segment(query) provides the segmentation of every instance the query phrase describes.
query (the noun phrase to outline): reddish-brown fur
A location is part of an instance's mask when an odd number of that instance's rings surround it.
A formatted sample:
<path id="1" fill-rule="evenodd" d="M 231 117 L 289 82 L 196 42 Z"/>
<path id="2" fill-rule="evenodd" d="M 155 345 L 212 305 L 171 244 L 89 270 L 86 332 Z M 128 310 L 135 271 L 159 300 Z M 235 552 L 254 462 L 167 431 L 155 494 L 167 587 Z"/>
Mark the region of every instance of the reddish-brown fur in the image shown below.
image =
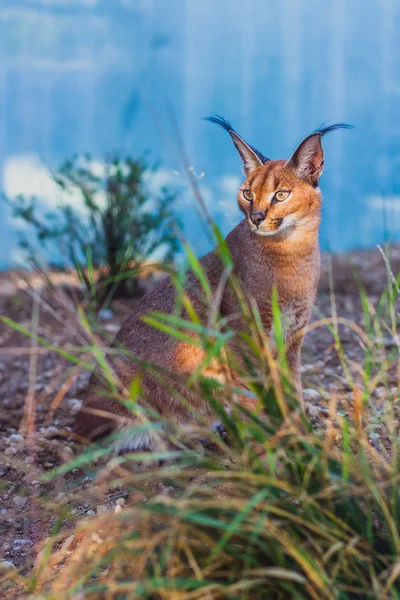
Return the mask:
<path id="1" fill-rule="evenodd" d="M 323 154 L 320 134 L 313 134 L 303 142 L 289 161 L 269 161 L 264 164 L 246 148 L 238 148 L 244 160 L 247 177 L 238 194 L 238 203 L 246 217 L 229 234 L 226 239 L 233 260 L 235 271 L 247 296 L 256 300 L 267 335 L 272 331 L 271 291 L 276 288 L 285 326 L 288 360 L 298 391 L 301 392 L 300 363 L 301 334 L 294 337 L 308 322 L 315 298 L 320 268 L 320 258 L 318 244 L 318 232 L 320 220 L 321 194 L 317 185 L 323 166 Z M 132 353 L 181 375 L 183 382 L 201 364 L 204 354 L 200 348 L 173 339 L 143 322 L 140 317 L 150 311 L 172 312 L 174 308 L 175 290 L 169 278 L 164 280 L 151 292 L 144 297 L 135 311 L 122 326 L 116 338 L 117 343 L 127 347 Z M 115 416 L 127 417 L 127 412 L 121 404 L 99 391 L 97 381 L 94 377 L 77 420 L 76 431 L 85 438 L 93 438 L 114 427 L 117 422 L 94 415 L 92 411 L 106 411 Z M 146 372 L 142 379 L 143 392 L 155 409 L 160 413 L 182 421 L 187 419 L 187 412 L 178 400 Z M 211 252 L 199 260 L 209 279 L 212 290 L 216 290 L 223 274 L 223 267 L 216 253 Z M 189 276 L 186 288 L 203 320 L 207 319 L 207 309 L 200 299 L 201 287 L 195 276 Z M 123 361 L 113 363 L 116 373 L 122 384 L 128 386 L 139 369 L 134 362 Z M 238 307 L 228 287 L 222 296 L 221 313 L 224 317 L 231 316 L 234 326 L 241 327 L 235 319 Z M 183 385 L 179 389 L 188 401 L 206 414 L 208 409 L 195 391 L 189 393 Z M 207 375 L 224 382 L 224 372 L 216 361 L 208 367 Z M 257 228 L 251 220 L 251 213 L 266 213 L 266 217 Z M 281 202 L 272 199 L 277 191 L 290 191 L 290 198 Z M 251 202 L 245 199 L 243 190 L 254 195 Z"/>

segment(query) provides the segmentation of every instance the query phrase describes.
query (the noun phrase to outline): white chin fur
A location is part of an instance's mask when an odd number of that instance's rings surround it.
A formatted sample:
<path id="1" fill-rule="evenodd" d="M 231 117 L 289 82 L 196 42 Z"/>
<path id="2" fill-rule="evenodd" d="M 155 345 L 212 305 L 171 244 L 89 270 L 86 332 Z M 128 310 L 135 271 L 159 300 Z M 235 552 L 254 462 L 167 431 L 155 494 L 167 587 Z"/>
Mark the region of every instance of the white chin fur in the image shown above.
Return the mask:
<path id="1" fill-rule="evenodd" d="M 257 229 L 252 230 L 258 235 L 265 236 L 272 236 L 276 235 L 279 231 L 282 231 L 282 227 L 280 227 L 276 230 Z"/>
<path id="2" fill-rule="evenodd" d="M 269 230 L 261 228 L 257 229 L 258 228 L 254 228 L 253 231 L 257 234 L 263 236 L 273 236 L 285 230 L 294 225 L 296 219 L 293 215 L 289 215 L 285 217 L 284 217 L 283 221 L 277 230 Z"/>

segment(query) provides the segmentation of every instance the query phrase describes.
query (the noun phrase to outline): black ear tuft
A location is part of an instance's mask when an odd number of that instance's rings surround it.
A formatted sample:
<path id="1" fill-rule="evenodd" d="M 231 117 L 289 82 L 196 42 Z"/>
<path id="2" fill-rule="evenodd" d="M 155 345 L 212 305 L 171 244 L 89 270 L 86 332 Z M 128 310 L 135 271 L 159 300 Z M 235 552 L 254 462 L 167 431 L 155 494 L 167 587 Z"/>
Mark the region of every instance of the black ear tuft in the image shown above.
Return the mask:
<path id="1" fill-rule="evenodd" d="M 341 129 L 349 130 L 354 129 L 354 126 L 353 126 L 349 124 L 338 122 L 328 126 L 324 123 L 312 133 L 319 133 L 323 136 L 334 131 Z"/>
<path id="2" fill-rule="evenodd" d="M 221 116 L 216 114 L 206 117 L 202 118 L 222 128 L 230 134 L 239 152 L 244 160 L 244 158 L 241 150 L 238 146 L 237 141 L 241 142 L 254 153 L 261 163 L 264 164 L 270 160 L 252 146 L 243 140 L 232 127 L 231 123 Z"/>
<path id="3" fill-rule="evenodd" d="M 204 117 L 203 120 L 208 121 L 214 124 L 223 128 L 226 132 L 234 131 L 232 126 L 231 123 L 221 116 L 216 114 L 206 117 Z"/>
<path id="4" fill-rule="evenodd" d="M 354 127 L 345 123 L 335 123 L 331 125 L 327 125 L 323 124 L 304 140 L 298 147 L 286 164 L 286 166 L 292 169 L 299 177 L 308 181 L 316 186 L 323 171 L 324 161 L 324 155 L 321 141 L 323 136 L 331 132 L 341 129 L 350 130 Z"/>

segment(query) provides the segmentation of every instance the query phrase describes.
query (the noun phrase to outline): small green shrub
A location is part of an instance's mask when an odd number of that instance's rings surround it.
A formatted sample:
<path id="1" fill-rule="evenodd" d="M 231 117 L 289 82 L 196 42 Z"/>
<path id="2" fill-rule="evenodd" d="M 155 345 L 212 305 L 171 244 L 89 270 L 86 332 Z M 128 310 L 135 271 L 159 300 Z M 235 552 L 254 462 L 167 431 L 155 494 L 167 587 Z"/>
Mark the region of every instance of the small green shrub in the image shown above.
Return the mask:
<path id="1" fill-rule="evenodd" d="M 178 242 L 175 232 L 176 219 L 173 211 L 176 194 L 164 187 L 156 197 L 150 195 L 146 188 L 145 175 L 149 173 L 150 177 L 156 174 L 158 167 L 149 168 L 144 159 L 123 158 L 116 156 L 100 166 L 87 155 L 74 157 L 66 161 L 52 176 L 60 191 L 59 199 L 55 198 L 55 207 L 53 211 L 44 211 L 40 198 L 20 196 L 8 200 L 11 205 L 13 217 L 21 219 L 29 226 L 28 231 L 35 236 L 20 233 L 20 244 L 27 252 L 29 260 L 36 264 L 39 245 L 58 267 L 65 268 L 72 267 L 76 269 L 87 291 L 98 300 L 103 300 L 112 293 L 116 295 L 133 296 L 139 293 L 139 271 L 144 262 L 150 260 L 171 261 L 178 249 Z M 66 202 L 67 196 L 73 197 L 73 203 Z"/>

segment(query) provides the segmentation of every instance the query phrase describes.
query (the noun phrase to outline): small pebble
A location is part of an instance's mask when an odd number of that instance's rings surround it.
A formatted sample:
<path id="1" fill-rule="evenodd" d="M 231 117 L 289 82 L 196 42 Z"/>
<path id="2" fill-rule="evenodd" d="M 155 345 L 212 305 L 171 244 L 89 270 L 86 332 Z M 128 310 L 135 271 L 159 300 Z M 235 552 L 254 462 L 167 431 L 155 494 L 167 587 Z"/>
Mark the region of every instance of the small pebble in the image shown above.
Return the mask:
<path id="1" fill-rule="evenodd" d="M 13 501 L 14 504 L 18 507 L 23 507 L 25 506 L 27 502 L 27 498 L 19 496 L 14 496 Z"/>
<path id="2" fill-rule="evenodd" d="M 104 329 L 109 332 L 112 333 L 116 333 L 120 329 L 120 325 L 113 323 L 109 323 L 104 325 Z"/>
<path id="3" fill-rule="evenodd" d="M 312 388 L 305 388 L 303 392 L 304 398 L 309 400 L 313 400 L 317 399 L 321 397 L 321 394 L 316 390 Z"/>
<path id="4" fill-rule="evenodd" d="M 116 501 L 116 504 L 120 506 L 124 506 L 125 504 L 125 500 L 122 496 L 122 498 L 118 498 Z"/>
<path id="5" fill-rule="evenodd" d="M 15 570 L 16 570 L 16 568 L 14 564 L 11 561 L 0 559 L 0 571 Z"/>
<path id="6" fill-rule="evenodd" d="M 15 455 L 17 452 L 16 448 L 12 446 L 9 447 L 4 450 L 4 454 L 8 456 L 9 455 Z"/>
<path id="7" fill-rule="evenodd" d="M 61 453 L 62 457 L 65 462 L 69 462 L 70 460 L 74 458 L 74 454 L 72 450 L 69 446 L 66 446 L 62 448 Z"/>
<path id="8" fill-rule="evenodd" d="M 50 369 L 52 370 L 48 370 L 42 373 L 42 377 L 45 378 L 49 378 L 53 377 L 54 373 L 55 373 L 54 369 Z"/>
<path id="9" fill-rule="evenodd" d="M 118 504 L 115 506 L 114 513 L 116 514 L 120 513 L 122 510 L 122 506 Z"/>
<path id="10" fill-rule="evenodd" d="M 72 414 L 73 415 L 77 414 L 81 408 L 82 404 L 82 401 L 76 398 L 75 398 L 68 400 L 68 406 Z"/>
<path id="11" fill-rule="evenodd" d="M 21 538 L 18 538 L 13 541 L 13 545 L 16 546 L 32 546 L 33 544 L 34 543 L 30 540 Z"/>
<path id="12" fill-rule="evenodd" d="M 320 411 L 318 406 L 309 404 L 308 405 L 307 407 L 309 415 L 313 417 L 317 417 L 319 415 Z"/>
<path id="13" fill-rule="evenodd" d="M 11 442 L 22 442 L 24 441 L 24 437 L 22 435 L 18 434 L 12 434 L 9 439 L 10 439 Z"/>
<path id="14" fill-rule="evenodd" d="M 94 511 L 91 509 L 89 510 L 85 513 L 89 516 L 92 516 L 96 514 L 95 511 Z"/>
<path id="15" fill-rule="evenodd" d="M 45 438 L 51 438 L 56 436 L 59 435 L 59 430 L 58 428 L 53 426 L 49 426 L 43 433 Z"/>

